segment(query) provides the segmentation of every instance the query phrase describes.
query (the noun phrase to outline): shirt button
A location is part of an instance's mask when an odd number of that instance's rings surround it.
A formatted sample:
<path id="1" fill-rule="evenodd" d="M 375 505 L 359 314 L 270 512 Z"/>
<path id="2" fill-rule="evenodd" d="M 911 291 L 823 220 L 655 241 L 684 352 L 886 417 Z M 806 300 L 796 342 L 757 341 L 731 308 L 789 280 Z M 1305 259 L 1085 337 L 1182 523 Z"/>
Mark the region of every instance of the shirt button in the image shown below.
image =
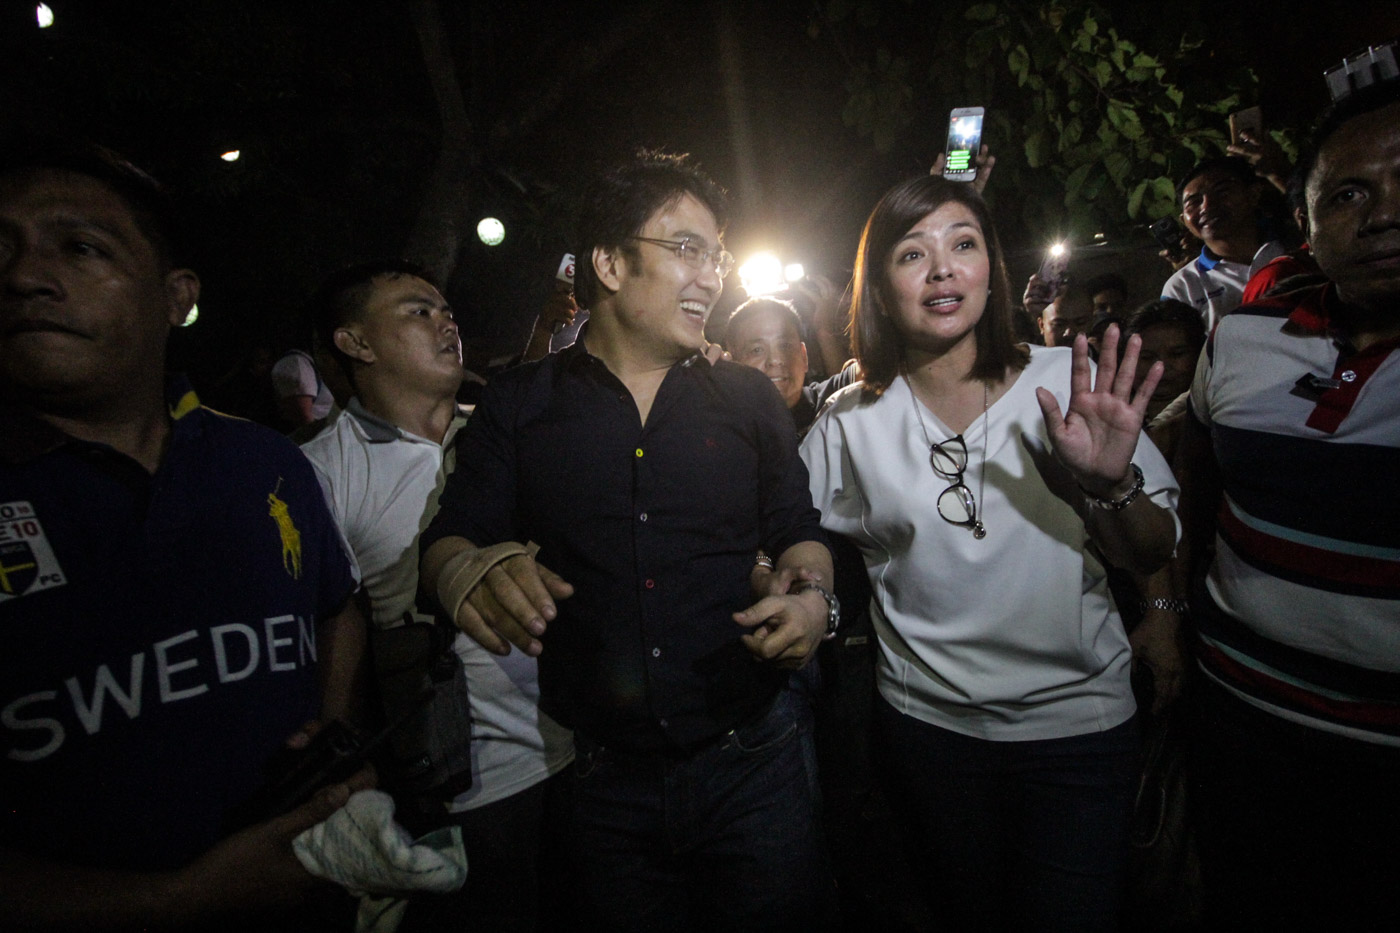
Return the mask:
<path id="1" fill-rule="evenodd" d="M 658 648 L 653 648 L 651 653 L 654 658 L 659 658 L 661 654 L 661 650 Z"/>
<path id="2" fill-rule="evenodd" d="M 1350 383 L 1356 380 L 1357 374 L 1351 370 L 1346 370 L 1341 373 L 1341 379 L 1346 382 Z"/>
<path id="3" fill-rule="evenodd" d="M 644 582 L 644 586 L 648 589 L 653 589 L 655 585 L 654 579 L 646 579 Z"/>
<path id="4" fill-rule="evenodd" d="M 641 522 L 645 522 L 649 519 L 647 513 L 643 512 L 639 515 L 639 519 Z"/>
<path id="5" fill-rule="evenodd" d="M 637 448 L 634 455 L 638 458 L 642 458 L 644 456 L 644 452 L 642 448 Z"/>

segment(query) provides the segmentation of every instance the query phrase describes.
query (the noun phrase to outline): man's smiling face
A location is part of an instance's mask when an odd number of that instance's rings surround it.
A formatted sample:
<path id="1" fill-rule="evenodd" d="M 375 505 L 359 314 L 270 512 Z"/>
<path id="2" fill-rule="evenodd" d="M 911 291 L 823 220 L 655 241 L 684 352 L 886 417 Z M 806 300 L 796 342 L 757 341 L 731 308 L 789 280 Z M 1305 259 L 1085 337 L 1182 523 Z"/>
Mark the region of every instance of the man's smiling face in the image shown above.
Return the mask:
<path id="1" fill-rule="evenodd" d="M 683 261 L 672 247 L 642 240 L 678 241 L 686 238 L 701 249 L 719 250 L 720 234 L 714 214 L 691 194 L 686 194 L 656 210 L 620 255 L 621 276 L 617 296 L 618 313 L 636 341 L 661 357 L 681 360 L 704 347 L 704 326 L 707 316 L 722 292 L 723 284 L 713 262 L 705 261 L 696 269 Z"/>

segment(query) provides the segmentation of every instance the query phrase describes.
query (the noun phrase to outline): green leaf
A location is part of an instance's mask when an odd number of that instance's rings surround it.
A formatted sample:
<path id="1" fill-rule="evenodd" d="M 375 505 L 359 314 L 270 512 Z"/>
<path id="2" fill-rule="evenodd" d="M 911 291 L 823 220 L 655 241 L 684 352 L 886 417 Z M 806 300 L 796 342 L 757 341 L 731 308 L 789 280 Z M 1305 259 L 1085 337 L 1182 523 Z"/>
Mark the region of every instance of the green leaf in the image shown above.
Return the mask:
<path id="1" fill-rule="evenodd" d="M 1083 32 L 1090 36 L 1094 36 L 1098 34 L 1099 29 L 1097 21 L 1090 15 L 1086 15 L 1082 27 Z"/>
<path id="2" fill-rule="evenodd" d="M 1096 62 L 1094 72 L 1099 88 L 1105 87 L 1111 82 L 1112 76 L 1112 64 L 1107 60 L 1101 59 Z"/>
<path id="3" fill-rule="evenodd" d="M 1136 219 L 1141 208 L 1144 196 L 1146 194 L 1149 184 L 1149 180 L 1145 179 L 1137 184 L 1129 193 L 1127 201 L 1127 213 L 1130 218 Z"/>
<path id="4" fill-rule="evenodd" d="M 1068 146 L 1077 144 L 1081 140 L 1083 133 L 1083 122 L 1078 116 L 1074 116 L 1065 124 L 1061 138 L 1060 151 L 1062 151 Z"/>
<path id="5" fill-rule="evenodd" d="M 1016 77 L 1018 86 L 1024 85 L 1029 71 L 1030 57 L 1024 45 L 1019 44 L 1011 49 L 1007 59 L 1008 67 L 1012 75 Z"/>
<path id="6" fill-rule="evenodd" d="M 1144 129 L 1135 111 L 1130 107 L 1117 100 L 1110 100 L 1107 110 L 1107 116 L 1114 127 L 1125 139 L 1132 140 L 1140 139 L 1144 134 Z"/>
<path id="7" fill-rule="evenodd" d="M 1065 182 L 1065 201 L 1067 205 L 1077 200 L 1086 179 L 1092 167 L 1092 163 L 1085 163 L 1070 173 Z"/>
<path id="8" fill-rule="evenodd" d="M 1123 188 L 1125 181 L 1132 171 L 1133 165 L 1132 160 L 1118 148 L 1107 152 L 1103 160 L 1108 175 L 1116 187 Z"/>
<path id="9" fill-rule="evenodd" d="M 971 6 L 964 14 L 964 19 L 975 22 L 988 22 L 996 18 L 998 12 L 996 3 L 981 3 Z"/>
<path id="10" fill-rule="evenodd" d="M 1160 176 L 1151 182 L 1150 197 L 1144 207 L 1145 215 L 1151 217 L 1161 217 L 1177 214 L 1175 185 L 1170 177 Z"/>
<path id="11" fill-rule="evenodd" d="M 1028 135 L 1025 140 L 1024 147 L 1028 165 L 1032 168 L 1039 168 L 1045 163 L 1046 132 L 1042 130 L 1038 130 Z"/>
<path id="12" fill-rule="evenodd" d="M 1097 170 L 1095 165 L 1091 164 L 1089 173 L 1081 190 L 1081 198 L 1091 201 L 1098 198 L 1108 180 L 1108 176 L 1102 171 Z"/>

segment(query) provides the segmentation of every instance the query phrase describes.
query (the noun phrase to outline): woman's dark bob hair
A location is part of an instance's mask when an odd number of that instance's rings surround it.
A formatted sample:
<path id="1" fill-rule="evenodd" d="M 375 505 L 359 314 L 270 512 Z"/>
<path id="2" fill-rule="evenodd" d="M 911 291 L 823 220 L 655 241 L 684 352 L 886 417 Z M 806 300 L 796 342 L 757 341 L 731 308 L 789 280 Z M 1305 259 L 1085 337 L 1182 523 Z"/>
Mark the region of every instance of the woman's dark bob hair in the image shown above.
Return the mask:
<path id="1" fill-rule="evenodd" d="M 975 326 L 976 358 L 969 378 L 980 380 L 1000 380 L 1008 370 L 1019 371 L 1029 362 L 1029 350 L 1015 341 L 1010 290 L 999 241 L 984 202 L 971 184 L 948 181 L 940 176 L 926 175 L 907 180 L 888 191 L 876 206 L 866 224 L 859 245 L 854 272 L 851 333 L 854 352 L 860 364 L 866 389 L 880 395 L 900 372 L 904 354 L 903 340 L 887 313 L 895 304 L 887 272 L 890 257 L 897 242 L 924 217 L 953 200 L 968 207 L 980 226 L 988 248 L 990 293 L 983 315 Z"/>

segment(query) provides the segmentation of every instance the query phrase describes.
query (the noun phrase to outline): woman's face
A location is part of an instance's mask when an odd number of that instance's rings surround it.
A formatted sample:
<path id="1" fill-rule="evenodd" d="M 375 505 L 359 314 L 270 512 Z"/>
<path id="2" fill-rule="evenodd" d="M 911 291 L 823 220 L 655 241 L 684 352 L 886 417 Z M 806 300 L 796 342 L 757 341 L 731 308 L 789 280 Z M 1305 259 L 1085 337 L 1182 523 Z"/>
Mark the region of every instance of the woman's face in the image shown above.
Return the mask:
<path id="1" fill-rule="evenodd" d="M 990 262 L 985 236 L 973 211 L 959 201 L 946 202 L 917 223 L 895 245 L 885 267 L 890 288 L 887 313 L 907 346 L 941 354 L 968 340 L 975 341 L 974 328 L 984 312 L 989 292 Z"/>

